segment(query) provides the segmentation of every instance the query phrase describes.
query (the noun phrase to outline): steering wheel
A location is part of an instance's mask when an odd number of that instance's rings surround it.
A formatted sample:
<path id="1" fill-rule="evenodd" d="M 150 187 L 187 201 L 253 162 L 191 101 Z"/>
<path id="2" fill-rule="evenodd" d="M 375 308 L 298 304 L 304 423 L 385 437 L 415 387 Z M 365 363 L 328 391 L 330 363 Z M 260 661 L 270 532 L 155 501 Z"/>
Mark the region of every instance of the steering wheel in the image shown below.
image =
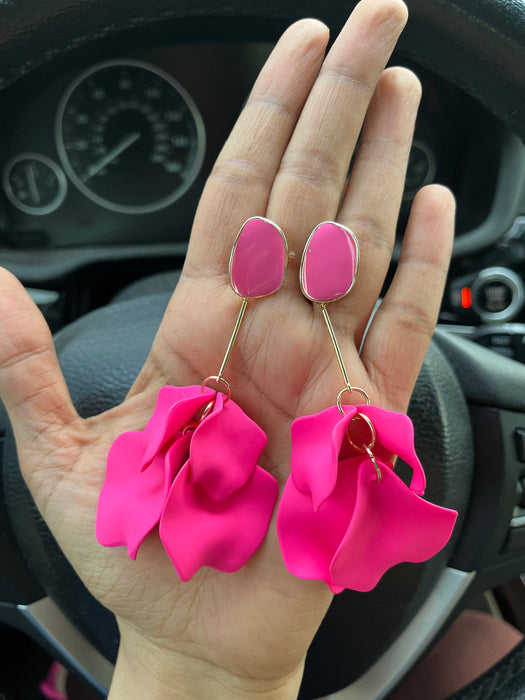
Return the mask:
<path id="1" fill-rule="evenodd" d="M 469 597 L 525 571 L 525 519 L 516 510 L 516 486 L 523 473 L 525 420 L 525 367 L 438 330 L 425 361 L 409 410 L 415 425 L 416 445 L 429 478 L 428 499 L 459 511 L 460 517 L 453 540 L 437 557 L 423 565 L 402 565 L 390 571 L 371 594 L 347 591 L 336 597 L 309 651 L 300 698 L 318 698 L 346 687 L 344 698 L 381 698 L 392 689 Z M 317 16 L 335 29 L 341 26 L 349 9 L 336 2 L 267 0 L 248 4 L 241 2 L 151 0 L 146 6 L 137 0 L 119 0 L 101 5 L 94 0 L 60 0 L 42 7 L 38 0 L 0 3 L 1 44 L 0 86 L 5 87 L 49 63 L 64 64 L 81 47 L 121 38 L 136 41 L 154 27 L 160 36 L 188 40 L 274 40 L 285 26 L 304 15 Z M 108 688 L 119 637 L 114 618 L 91 597 L 60 551 L 37 510 L 18 470 L 14 440 L 7 436 L 3 459 L 4 487 L 9 519 L 16 541 L 9 542 L 8 522 L 0 522 L 6 533 L 5 555 L 9 563 L 0 620 L 24 629 L 101 692 Z M 412 18 L 397 50 L 472 94 L 523 140 L 525 133 L 523 53 L 525 49 L 525 7 L 522 2 L 479 0 L 414 0 L 408 3 Z M 168 300 L 168 293 L 146 293 L 95 310 L 62 330 L 56 337 L 57 352 L 75 405 L 81 416 L 93 415 L 121 401 L 143 363 Z"/>

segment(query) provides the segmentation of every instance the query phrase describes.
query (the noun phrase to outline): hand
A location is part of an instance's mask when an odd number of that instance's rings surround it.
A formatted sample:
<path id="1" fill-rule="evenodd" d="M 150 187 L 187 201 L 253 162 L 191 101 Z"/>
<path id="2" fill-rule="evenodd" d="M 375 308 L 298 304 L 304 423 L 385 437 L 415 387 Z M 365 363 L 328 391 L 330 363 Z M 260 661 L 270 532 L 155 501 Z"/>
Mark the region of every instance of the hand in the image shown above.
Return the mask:
<path id="1" fill-rule="evenodd" d="M 235 401 L 267 433 L 268 445 L 260 463 L 283 484 L 290 471 L 290 425 L 293 419 L 331 406 L 343 384 L 321 313 L 302 297 L 297 278 L 304 243 L 317 222 L 335 219 L 355 231 L 361 251 L 359 277 L 350 295 L 329 310 L 353 384 L 367 390 L 374 405 L 405 411 L 436 322 L 452 244 L 454 204 L 448 189 L 429 185 L 415 197 L 395 277 L 357 353 L 389 267 L 420 91 L 416 77 L 404 68 L 384 68 L 407 18 L 402 0 L 363 0 L 357 7 L 323 62 L 329 31 L 314 19 L 297 22 L 283 35 L 261 73 L 245 107 L 210 176 L 197 211 L 184 270 L 145 365 L 123 404 L 106 413 L 83 421 L 71 404 L 46 324 L 20 284 L 7 271 L 0 272 L 0 393 L 14 427 L 23 474 L 42 514 L 65 553 L 93 595 L 116 614 L 122 636 L 111 697 L 251 697 L 295 697 L 306 652 L 332 597 L 324 583 L 295 579 L 284 569 L 273 522 L 263 545 L 242 570 L 230 575 L 203 568 L 189 583 L 180 584 L 155 532 L 145 540 L 134 563 L 123 548 L 105 549 L 95 541 L 95 509 L 104 478 L 106 454 L 113 440 L 125 430 L 142 430 L 154 408 L 156 395 L 163 384 L 194 385 L 219 369 L 240 304 L 228 285 L 228 258 L 236 234 L 245 219 L 260 214 L 277 222 L 287 236 L 291 256 L 285 286 L 276 296 L 251 302 L 226 373 Z M 346 187 L 349 164 L 360 132 L 359 149 Z"/>

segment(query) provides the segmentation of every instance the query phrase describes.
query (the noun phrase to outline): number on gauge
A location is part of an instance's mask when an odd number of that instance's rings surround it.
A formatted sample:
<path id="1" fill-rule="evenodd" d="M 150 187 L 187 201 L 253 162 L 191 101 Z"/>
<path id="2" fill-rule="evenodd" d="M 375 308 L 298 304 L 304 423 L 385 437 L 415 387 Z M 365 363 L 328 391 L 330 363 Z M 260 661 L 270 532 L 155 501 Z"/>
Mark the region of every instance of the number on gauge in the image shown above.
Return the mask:
<path id="1" fill-rule="evenodd" d="M 56 127 L 58 152 L 66 172 L 78 189 L 96 203 L 113 211 L 133 214 L 152 212 L 175 202 L 193 183 L 201 167 L 204 153 L 204 126 L 197 108 L 189 94 L 167 73 L 149 64 L 131 60 L 99 63 L 81 74 L 66 91 L 58 110 Z"/>

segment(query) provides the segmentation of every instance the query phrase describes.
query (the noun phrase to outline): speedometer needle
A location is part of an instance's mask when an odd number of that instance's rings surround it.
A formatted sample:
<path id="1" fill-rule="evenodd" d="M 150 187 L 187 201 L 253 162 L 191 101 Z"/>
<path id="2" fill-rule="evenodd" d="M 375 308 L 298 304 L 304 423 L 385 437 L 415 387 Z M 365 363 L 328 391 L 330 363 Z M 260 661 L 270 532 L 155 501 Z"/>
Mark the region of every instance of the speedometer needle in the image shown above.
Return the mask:
<path id="1" fill-rule="evenodd" d="M 97 162 L 90 166 L 86 174 L 83 179 L 83 182 L 86 182 L 95 175 L 107 165 L 120 155 L 139 139 L 141 135 L 140 132 L 133 132 L 126 137 L 101 159 Z"/>

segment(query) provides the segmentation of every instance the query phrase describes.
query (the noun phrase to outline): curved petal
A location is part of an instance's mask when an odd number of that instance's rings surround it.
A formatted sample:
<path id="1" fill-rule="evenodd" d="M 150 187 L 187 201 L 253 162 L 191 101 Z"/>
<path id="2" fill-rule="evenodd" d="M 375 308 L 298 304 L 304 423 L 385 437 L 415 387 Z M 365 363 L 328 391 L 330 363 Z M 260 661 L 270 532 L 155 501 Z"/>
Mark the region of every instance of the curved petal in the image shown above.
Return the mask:
<path id="1" fill-rule="evenodd" d="M 311 493 L 314 510 L 318 509 L 323 502 L 332 492 L 336 484 L 338 472 L 338 457 L 347 427 L 356 413 L 356 408 L 352 406 L 345 406 L 346 415 L 342 415 L 335 405 L 317 414 L 298 418 L 291 425 L 292 446 L 291 467 L 292 477 L 298 490 L 304 493 Z"/>
<path id="2" fill-rule="evenodd" d="M 189 452 L 192 436 L 191 431 L 185 434 L 181 433 L 179 436 L 165 453 L 165 475 L 167 483 L 166 496 L 167 496 L 169 488 L 177 474 L 182 467 L 189 459 Z"/>
<path id="3" fill-rule="evenodd" d="M 141 472 L 141 459 L 144 449 L 144 434 L 140 432 L 129 432 L 121 435 L 115 440 L 108 455 L 106 475 L 105 481 L 99 497 L 96 524 L 96 535 L 99 542 L 106 546 L 114 546 L 127 545 L 130 558 L 135 559 L 139 548 L 144 538 L 158 523 L 171 481 L 171 475 L 163 456 L 155 457 L 147 471 Z"/>
<path id="4" fill-rule="evenodd" d="M 414 430 L 412 422 L 408 416 L 401 413 L 389 411 L 373 406 L 358 406 L 358 411 L 367 416 L 373 423 L 376 431 L 377 441 L 387 452 L 398 456 L 412 468 L 413 472 L 410 486 L 412 491 L 420 495 L 424 495 L 426 484 L 426 477 L 420 461 L 415 451 L 414 442 Z M 379 454 L 379 457 L 388 459 L 391 457 Z"/>
<path id="5" fill-rule="evenodd" d="M 201 486 L 215 502 L 228 498 L 245 484 L 257 466 L 257 461 L 265 447 L 267 441 L 265 433 L 250 419 L 234 401 L 230 399 L 224 402 L 223 395 L 219 392 L 212 412 L 199 425 L 194 432 L 190 447 L 191 480 Z"/>
<path id="6" fill-rule="evenodd" d="M 358 469 L 357 484 L 357 493 L 353 515 L 348 529 L 334 558 L 330 572 L 337 585 L 359 591 L 369 591 L 376 585 L 387 569 L 401 562 L 422 562 L 434 556 L 449 541 L 457 516 L 456 512 L 430 503 L 413 493 L 387 465 L 380 463 L 383 478 L 378 482 L 374 467 L 370 460 L 365 458 Z M 341 471 L 348 466 L 342 462 Z"/>
<path id="7" fill-rule="evenodd" d="M 202 408 L 215 396 L 215 392 L 206 388 L 203 393 L 199 385 L 185 387 L 166 386 L 160 389 L 155 409 L 144 430 L 146 448 L 143 457 L 141 466 L 144 470 L 169 439 L 184 428 L 197 412 Z"/>
<path id="8" fill-rule="evenodd" d="M 344 587 L 335 582 L 330 571 L 331 563 L 348 528 L 354 507 L 357 483 L 357 467 L 361 461 L 359 457 L 348 460 L 344 463 L 345 468 L 339 470 L 337 485 L 328 498 L 314 512 L 310 495 L 297 489 L 293 478 L 288 479 L 280 502 L 277 517 L 277 532 L 284 561 L 288 571 L 299 578 L 324 580 L 334 593 L 341 592 Z"/>
<path id="9" fill-rule="evenodd" d="M 225 572 L 233 572 L 241 568 L 260 546 L 266 534 L 278 494 L 278 485 L 274 478 L 260 467 L 256 467 L 245 485 L 228 498 L 218 503 L 212 499 L 200 484 L 192 481 L 191 474 L 191 464 L 187 463 L 180 471 L 171 488 L 162 513 L 159 532 L 164 546 L 181 580 L 188 581 L 200 567 L 207 566 Z"/>

